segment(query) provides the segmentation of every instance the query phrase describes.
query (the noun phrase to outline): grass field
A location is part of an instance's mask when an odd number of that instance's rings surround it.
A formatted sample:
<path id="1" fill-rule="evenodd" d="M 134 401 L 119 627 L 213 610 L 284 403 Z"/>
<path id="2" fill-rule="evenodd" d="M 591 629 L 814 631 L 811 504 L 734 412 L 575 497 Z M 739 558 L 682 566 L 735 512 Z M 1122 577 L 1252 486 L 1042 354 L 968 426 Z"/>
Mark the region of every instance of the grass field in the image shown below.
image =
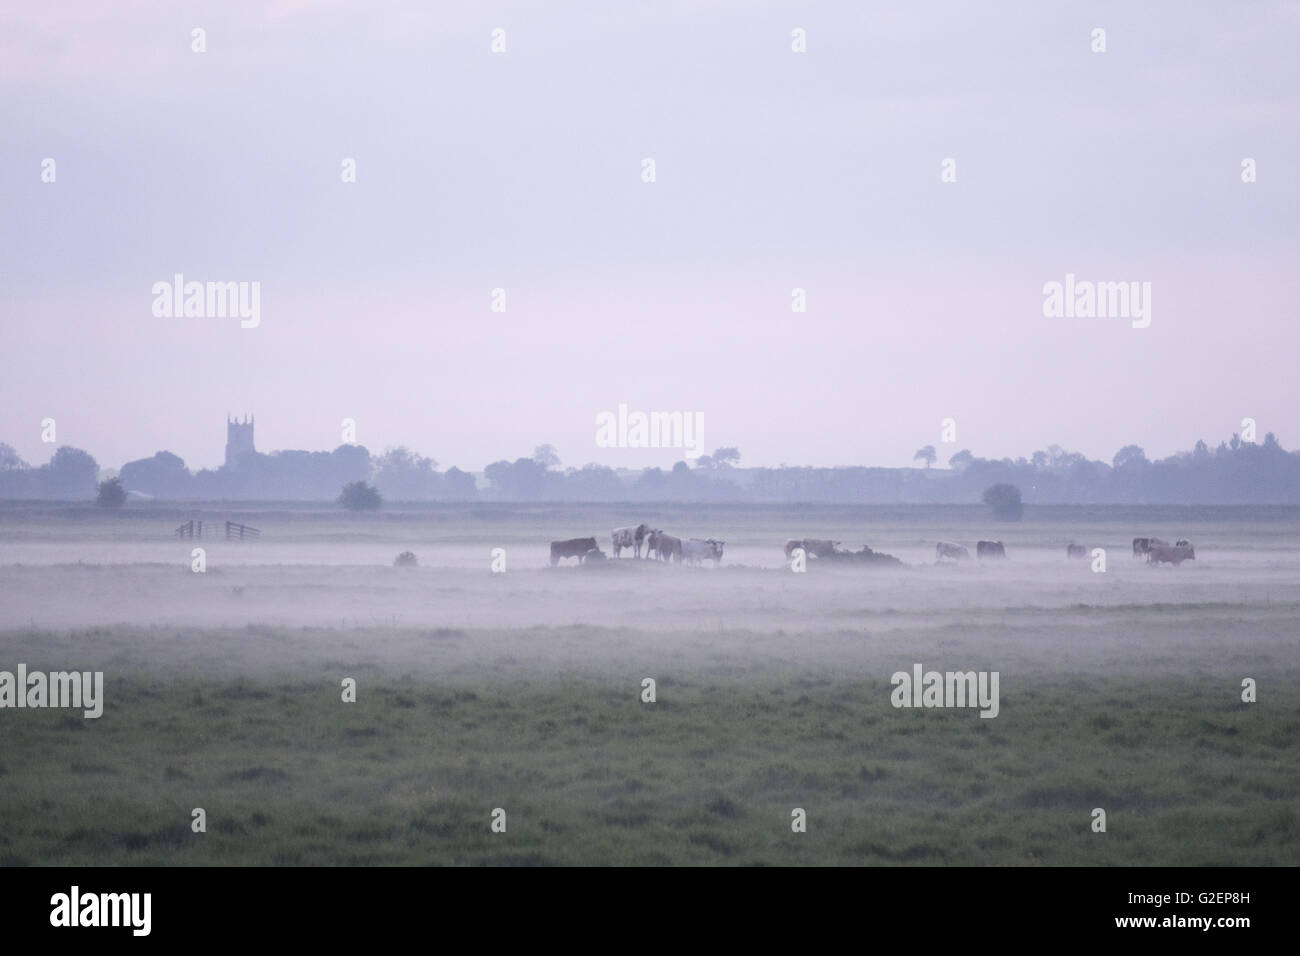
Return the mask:
<path id="1" fill-rule="evenodd" d="M 487 549 L 498 539 L 517 550 L 541 532 L 517 516 L 493 529 L 469 514 L 447 527 L 426 523 L 419 569 L 350 562 L 354 537 L 390 555 L 413 543 L 409 525 L 283 523 L 277 560 L 299 540 L 316 561 L 258 563 L 259 551 L 216 548 L 204 575 L 187 570 L 188 542 L 155 540 L 145 525 L 120 558 L 86 562 L 77 549 L 114 547 L 101 522 L 78 517 L 44 535 L 40 524 L 0 523 L 0 595 L 9 609 L 0 629 L 0 668 L 104 670 L 105 714 L 95 721 L 68 710 L 0 709 L 0 864 L 194 864 L 1297 865 L 1300 849 L 1300 553 L 1285 546 L 1285 521 L 1256 549 L 1251 528 L 1229 519 L 1180 524 L 1198 543 L 1197 564 L 1156 570 L 1120 556 L 1100 575 L 1033 538 L 1114 538 L 1093 519 L 1059 515 L 1018 529 L 1006 565 L 938 567 L 917 557 L 924 539 L 950 536 L 924 513 L 858 535 L 911 561 L 898 571 L 789 573 L 776 544 L 766 562 L 692 570 L 623 562 L 614 568 L 547 568 L 519 559 L 504 576 L 487 572 Z M 1002 678 L 999 716 L 983 720 L 974 709 L 895 709 L 889 676 L 917 662 L 934 669 L 996 669 Z M 769 515 L 736 517 L 740 553 L 785 530 Z M 1258 681 L 1259 702 L 1240 702 L 1244 677 Z M 792 809 L 806 810 L 807 832 L 791 832 Z M 191 810 L 206 811 L 207 833 L 191 831 Z M 356 703 L 341 700 L 342 679 L 357 680 Z M 644 677 L 657 681 L 655 703 L 640 700 Z M 1092 810 L 1106 810 L 1106 833 L 1092 832 Z M 505 833 L 490 830 L 494 808 L 506 811 Z"/>

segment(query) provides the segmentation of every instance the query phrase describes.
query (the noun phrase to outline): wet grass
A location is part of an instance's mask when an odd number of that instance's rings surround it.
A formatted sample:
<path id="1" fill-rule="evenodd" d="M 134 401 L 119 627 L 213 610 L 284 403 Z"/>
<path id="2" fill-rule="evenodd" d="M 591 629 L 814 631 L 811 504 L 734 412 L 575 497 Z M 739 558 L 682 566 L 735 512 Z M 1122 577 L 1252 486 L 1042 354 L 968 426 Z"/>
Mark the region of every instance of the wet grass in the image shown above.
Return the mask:
<path id="1" fill-rule="evenodd" d="M 895 710 L 886 683 L 775 669 L 660 679 L 656 703 L 641 703 L 640 674 L 458 679 L 451 684 L 382 675 L 361 677 L 356 703 L 342 703 L 338 680 L 324 673 L 201 680 L 172 674 L 113 676 L 99 721 L 50 710 L 0 710 L 0 864 L 195 865 L 915 864 L 1300 865 L 1300 678 L 1273 679 L 1261 704 L 1240 704 L 1229 678 L 1052 677 L 1003 673 L 1000 716 L 982 720 L 975 710 Z M 807 812 L 807 833 L 791 832 L 793 809 Z M 1092 832 L 1092 810 L 1106 810 L 1107 833 Z M 506 833 L 491 832 L 493 809 L 506 811 Z M 192 832 L 193 809 L 206 811 L 207 832 Z"/>

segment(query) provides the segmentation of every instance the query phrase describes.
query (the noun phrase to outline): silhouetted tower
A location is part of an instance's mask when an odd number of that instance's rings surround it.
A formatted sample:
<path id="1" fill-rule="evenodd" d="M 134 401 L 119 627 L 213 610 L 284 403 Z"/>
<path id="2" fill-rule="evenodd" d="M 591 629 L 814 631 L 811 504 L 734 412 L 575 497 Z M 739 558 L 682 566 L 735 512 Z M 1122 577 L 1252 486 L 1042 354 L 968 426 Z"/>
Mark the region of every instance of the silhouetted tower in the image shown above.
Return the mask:
<path id="1" fill-rule="evenodd" d="M 242 423 L 236 419 L 232 419 L 228 413 L 227 434 L 227 441 L 225 451 L 225 466 L 230 467 L 235 466 L 243 455 L 254 453 L 254 423 L 252 418 L 246 415 Z"/>

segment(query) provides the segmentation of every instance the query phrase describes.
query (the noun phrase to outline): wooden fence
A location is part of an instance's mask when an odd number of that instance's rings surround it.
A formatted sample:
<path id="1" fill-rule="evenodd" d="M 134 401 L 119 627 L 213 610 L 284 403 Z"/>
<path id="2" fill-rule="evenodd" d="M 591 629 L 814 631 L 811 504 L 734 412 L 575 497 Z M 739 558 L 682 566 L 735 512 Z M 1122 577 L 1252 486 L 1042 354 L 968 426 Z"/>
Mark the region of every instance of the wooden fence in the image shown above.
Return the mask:
<path id="1" fill-rule="evenodd" d="M 236 539 L 241 540 L 260 538 L 260 530 L 243 524 L 226 520 L 225 525 L 225 536 L 227 540 Z M 175 529 L 175 535 L 180 538 L 203 538 L 204 521 L 192 519 Z M 216 534 L 211 523 L 209 523 L 209 536 Z"/>

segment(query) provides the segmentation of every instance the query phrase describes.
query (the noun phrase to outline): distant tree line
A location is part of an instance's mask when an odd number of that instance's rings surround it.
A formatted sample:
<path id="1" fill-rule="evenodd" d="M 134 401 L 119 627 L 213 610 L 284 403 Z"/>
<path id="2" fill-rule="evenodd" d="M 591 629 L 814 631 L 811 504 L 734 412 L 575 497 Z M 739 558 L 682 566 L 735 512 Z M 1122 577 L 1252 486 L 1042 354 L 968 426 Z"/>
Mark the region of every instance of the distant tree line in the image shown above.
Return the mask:
<path id="1" fill-rule="evenodd" d="M 1138 446 L 1123 446 L 1108 464 L 1053 445 L 1026 458 L 983 459 L 964 449 L 949 457 L 948 468 L 931 468 L 938 456 L 930 445 L 917 454 L 924 468 L 810 467 L 742 468 L 737 448 L 721 448 L 690 463 L 679 461 L 669 469 L 618 470 L 595 464 L 565 468 L 551 445 L 539 446 L 531 456 L 493 462 L 484 469 L 482 487 L 471 474 L 454 467 L 439 472 L 437 462 L 401 446 L 375 456 L 362 446 L 342 445 L 330 452 L 286 451 L 247 454 L 231 466 L 192 472 L 179 457 L 166 451 L 123 465 L 118 476 L 128 497 L 192 500 L 252 499 L 338 501 L 343 487 L 359 481 L 374 487 L 385 502 L 494 500 L 513 501 L 979 503 L 990 486 L 1006 484 L 1019 491 L 1024 504 L 1300 504 L 1300 453 L 1285 451 L 1271 432 L 1259 443 L 1243 442 L 1236 435 L 1212 449 L 1202 440 L 1192 450 L 1152 462 Z M 61 446 L 47 465 L 30 467 L 8 446 L 0 443 L 0 499 L 55 499 L 96 500 L 100 476 L 95 458 L 81 449 Z"/>

